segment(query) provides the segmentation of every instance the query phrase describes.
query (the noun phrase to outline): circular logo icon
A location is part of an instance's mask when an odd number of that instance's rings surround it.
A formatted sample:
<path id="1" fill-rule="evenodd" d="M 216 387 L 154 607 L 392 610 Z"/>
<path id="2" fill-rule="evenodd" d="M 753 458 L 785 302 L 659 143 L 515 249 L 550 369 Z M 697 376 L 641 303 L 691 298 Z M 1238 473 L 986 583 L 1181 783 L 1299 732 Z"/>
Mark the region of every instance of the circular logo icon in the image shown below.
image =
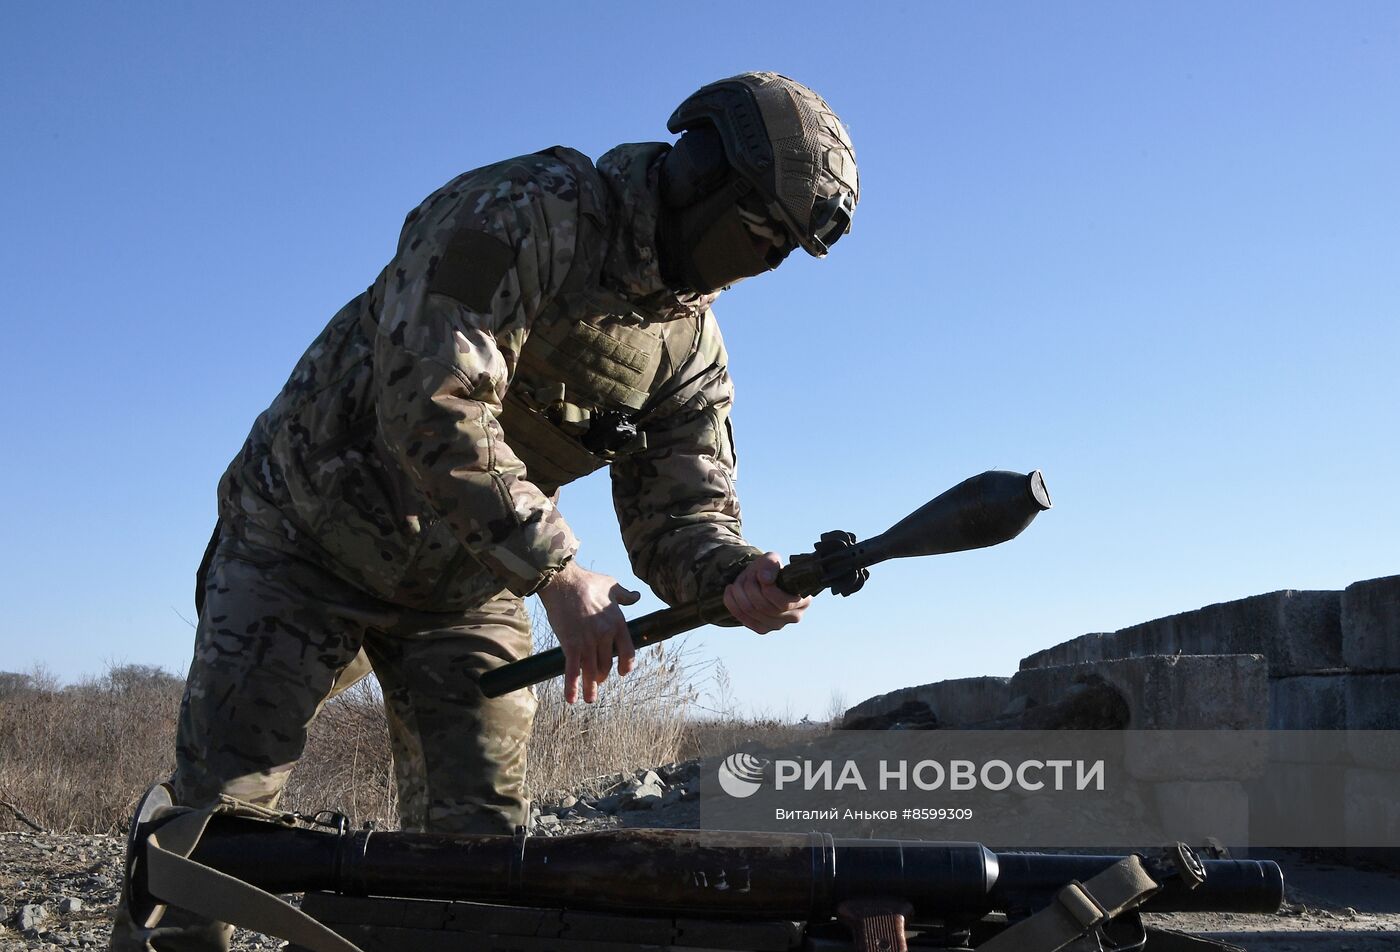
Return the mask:
<path id="1" fill-rule="evenodd" d="M 726 794 L 736 798 L 746 798 L 757 792 L 762 785 L 764 762 L 746 753 L 739 752 L 731 755 L 724 760 L 718 769 L 718 779 L 721 787 Z"/>

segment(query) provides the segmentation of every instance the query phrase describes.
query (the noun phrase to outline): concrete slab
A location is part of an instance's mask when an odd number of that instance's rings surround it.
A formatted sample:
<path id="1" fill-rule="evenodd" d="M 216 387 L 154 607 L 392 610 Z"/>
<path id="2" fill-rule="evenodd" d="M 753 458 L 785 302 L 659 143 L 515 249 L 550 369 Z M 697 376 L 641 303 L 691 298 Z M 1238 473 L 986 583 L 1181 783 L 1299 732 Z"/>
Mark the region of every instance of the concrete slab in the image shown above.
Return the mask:
<path id="1" fill-rule="evenodd" d="M 1269 706 L 1268 727 L 1272 730 L 1345 730 L 1347 725 L 1346 692 L 1347 675 L 1309 675 L 1271 679 L 1269 683 Z"/>
<path id="2" fill-rule="evenodd" d="M 1105 653 L 1105 642 L 1112 637 L 1112 633 L 1101 632 L 1085 634 L 1034 653 L 1021 660 L 1018 666 L 1020 670 L 1082 663 L 1088 661 L 1107 660 L 1110 656 Z"/>
<path id="3" fill-rule="evenodd" d="M 1026 696 L 1032 704 L 1050 704 L 1064 695 L 1074 683 L 1096 676 L 1111 684 L 1122 694 L 1130 710 L 1129 729 L 1171 729 L 1178 730 L 1207 729 L 1264 730 L 1267 726 L 1268 696 L 1266 661 L 1258 655 L 1186 655 L 1131 658 L 1021 670 L 1010 680 L 1011 697 Z"/>
<path id="4" fill-rule="evenodd" d="M 1250 808 L 1249 799 L 1242 784 L 1229 781 L 1187 782 L 1156 783 L 1152 789 L 1162 830 L 1169 840 L 1179 840 L 1192 844 L 1202 845 L 1208 837 L 1214 837 L 1231 849 L 1232 855 L 1242 858 L 1249 843 L 1249 826 Z"/>
<path id="5" fill-rule="evenodd" d="M 1345 691 L 1347 718 L 1347 725 L 1350 730 L 1400 730 L 1400 674 L 1354 674 L 1345 677 Z"/>
<path id="6" fill-rule="evenodd" d="M 1352 674 L 1345 679 L 1345 687 L 1349 749 L 1353 760 L 1362 766 L 1392 766 L 1400 762 L 1400 674 Z"/>
<path id="7" fill-rule="evenodd" d="M 1255 846 L 1272 847 L 1281 842 L 1297 842 L 1290 837 L 1302 816 L 1306 818 L 1307 828 L 1318 846 L 1343 847 L 1347 838 L 1344 804 L 1346 768 L 1335 764 L 1296 764 L 1270 761 L 1261 776 L 1244 783 L 1250 802 L 1250 843 Z"/>
<path id="8" fill-rule="evenodd" d="M 877 718 L 902 709 L 913 712 L 926 711 L 937 727 L 956 727 L 990 720 L 1002 712 L 1010 700 L 1009 677 L 974 677 L 947 680 L 898 690 L 866 700 L 848 710 L 841 721 L 848 726 L 870 718 Z"/>
<path id="9" fill-rule="evenodd" d="M 1273 676 L 1289 676 L 1342 669 L 1341 592 L 1284 590 L 1208 606 L 1111 632 L 1087 634 L 1030 655 L 1020 662 L 1020 670 L 1093 661 L 1164 654 L 1262 654 L 1269 660 Z"/>
<path id="10" fill-rule="evenodd" d="M 1269 741 L 1269 759 L 1271 763 L 1315 765 L 1346 766 L 1352 763 L 1348 733 L 1343 730 L 1316 730 L 1272 729 L 1266 735 Z"/>
<path id="11" fill-rule="evenodd" d="M 1338 670 L 1343 666 L 1340 615 L 1341 592 L 1331 591 L 1303 591 L 1285 590 L 1212 605 L 1119 630 L 1104 647 L 1111 657 L 1133 657 L 1157 654 L 1259 654 L 1268 659 L 1271 676 L 1279 677 Z"/>
<path id="12" fill-rule="evenodd" d="M 1347 666 L 1358 671 L 1383 671 L 1400 672 L 1400 575 L 1355 582 L 1343 592 L 1341 602 L 1341 620 L 1344 662 Z"/>
<path id="13" fill-rule="evenodd" d="M 1400 852 L 1400 771 L 1353 768 L 1346 771 L 1345 780 L 1347 846 L 1355 848 L 1380 848 L 1393 852 Z"/>
<path id="14" fill-rule="evenodd" d="M 1267 758 L 1269 744 L 1267 732 L 1268 691 L 1267 664 L 1256 654 L 1133 658 L 1019 671 L 1011 680 L 1011 693 L 1028 706 L 1053 704 L 1068 694 L 1074 685 L 1097 679 L 1113 687 L 1123 698 L 1129 713 L 1125 746 L 1125 766 L 1131 776 L 1148 781 L 1204 781 L 1245 779 L 1258 774 Z M 1210 735 L 1220 730 L 1261 732 L 1253 735 L 1232 734 L 1216 745 Z"/>

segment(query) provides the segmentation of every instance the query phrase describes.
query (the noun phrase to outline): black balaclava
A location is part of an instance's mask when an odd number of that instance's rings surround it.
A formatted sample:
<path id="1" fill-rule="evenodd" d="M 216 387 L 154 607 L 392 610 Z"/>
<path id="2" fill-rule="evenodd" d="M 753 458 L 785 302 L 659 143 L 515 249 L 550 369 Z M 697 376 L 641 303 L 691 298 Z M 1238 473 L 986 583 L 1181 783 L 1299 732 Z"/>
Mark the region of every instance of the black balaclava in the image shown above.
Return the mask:
<path id="1" fill-rule="evenodd" d="M 754 188 L 733 171 L 725 157 L 722 139 L 713 129 L 701 127 L 686 132 L 663 161 L 661 173 L 662 206 L 658 234 L 658 247 L 663 278 L 674 288 L 709 293 L 740 280 L 775 268 L 793 247 L 791 240 L 773 248 L 767 255 L 761 254 L 753 233 L 740 214 L 741 203 L 768 219 L 767 213 L 749 197 Z M 781 225 L 772 225 L 778 234 L 784 234 Z"/>

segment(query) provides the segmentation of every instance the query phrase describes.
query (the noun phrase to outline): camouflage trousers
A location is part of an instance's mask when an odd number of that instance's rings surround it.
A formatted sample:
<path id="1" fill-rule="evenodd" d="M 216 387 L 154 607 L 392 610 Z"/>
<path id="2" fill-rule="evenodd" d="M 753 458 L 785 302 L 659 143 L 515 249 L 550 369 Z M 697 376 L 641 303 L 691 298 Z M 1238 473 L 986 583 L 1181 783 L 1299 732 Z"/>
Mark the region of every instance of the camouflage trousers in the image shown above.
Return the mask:
<path id="1" fill-rule="evenodd" d="M 510 833 L 528 817 L 524 795 L 525 747 L 537 702 L 528 690 L 487 700 L 476 685 L 481 673 L 530 653 L 530 623 L 521 599 L 506 592 L 467 612 L 437 613 L 410 610 L 372 597 L 319 567 L 226 535 L 219 540 L 207 573 L 195 647 L 179 721 L 174 785 L 177 803 L 203 806 L 221 793 L 273 808 L 304 748 L 309 725 L 326 701 L 373 670 L 382 687 L 392 746 L 402 828 L 443 832 Z M 197 922 L 173 909 L 157 930 L 140 930 L 119 910 L 111 949 L 194 952 L 227 948 L 228 930 L 219 924 Z"/>

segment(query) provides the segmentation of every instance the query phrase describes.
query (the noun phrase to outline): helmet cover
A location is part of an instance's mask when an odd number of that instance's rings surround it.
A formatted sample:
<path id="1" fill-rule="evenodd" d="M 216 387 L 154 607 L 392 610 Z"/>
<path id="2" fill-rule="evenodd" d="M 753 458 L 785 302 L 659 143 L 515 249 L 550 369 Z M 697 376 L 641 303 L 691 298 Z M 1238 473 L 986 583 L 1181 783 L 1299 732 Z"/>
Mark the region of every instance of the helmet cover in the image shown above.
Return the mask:
<path id="1" fill-rule="evenodd" d="M 669 119 L 668 128 L 673 134 L 706 126 L 719 132 L 730 167 L 756 190 L 768 212 L 781 222 L 809 254 L 823 257 L 839 237 L 848 231 L 860 191 L 853 147 L 843 124 L 822 98 L 806 86 L 773 72 L 748 72 L 706 85 L 682 102 Z"/>

